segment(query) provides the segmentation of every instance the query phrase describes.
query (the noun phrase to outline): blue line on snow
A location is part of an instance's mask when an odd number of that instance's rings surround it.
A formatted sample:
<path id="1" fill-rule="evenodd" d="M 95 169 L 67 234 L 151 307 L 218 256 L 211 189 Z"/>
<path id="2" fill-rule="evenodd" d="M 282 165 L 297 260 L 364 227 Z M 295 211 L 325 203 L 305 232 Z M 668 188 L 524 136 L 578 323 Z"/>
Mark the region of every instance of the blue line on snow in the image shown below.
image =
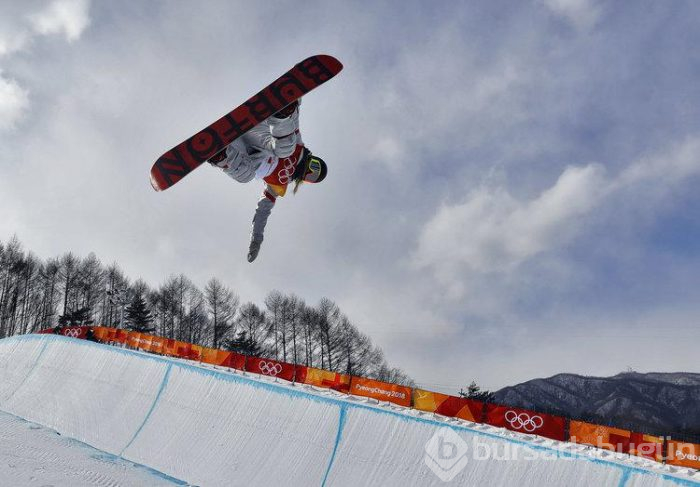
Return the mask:
<path id="1" fill-rule="evenodd" d="M 626 487 L 627 484 L 631 476 L 631 472 L 628 470 L 624 470 L 622 476 L 618 485 L 618 487 Z"/>
<path id="2" fill-rule="evenodd" d="M 176 359 L 158 356 L 103 344 L 56 335 L 44 335 L 36 334 L 10 337 L 0 340 L 5 341 L 23 340 L 72 341 L 77 345 L 103 348 L 119 354 L 138 357 L 144 360 L 148 360 L 175 366 L 205 376 L 212 376 L 227 382 L 243 383 L 253 387 L 296 398 L 368 411 L 378 414 L 388 415 L 404 422 L 414 422 L 442 427 L 447 427 L 457 431 L 463 431 L 476 436 L 481 436 L 515 444 L 523 447 L 541 451 L 548 451 L 560 457 L 586 461 L 618 469 L 623 473 L 622 479 L 632 474 L 659 477 L 683 486 L 699 486 L 700 482 L 680 478 L 660 472 L 655 472 L 639 467 L 617 463 L 611 460 L 601 459 L 574 452 L 561 451 L 553 447 L 532 444 L 516 438 L 510 438 L 487 432 L 477 430 L 470 426 L 447 424 L 438 420 L 416 417 L 366 405 L 353 403 L 343 399 L 319 396 L 292 389 L 280 384 L 263 382 L 244 376 L 208 369 L 185 363 L 180 362 Z"/>
<path id="3" fill-rule="evenodd" d="M 142 423 L 126 446 L 123 448 L 119 454 L 119 457 L 122 457 L 125 450 L 128 449 L 138 436 L 142 430 L 152 414 L 155 409 L 166 386 L 167 385 L 170 373 L 171 372 L 173 363 L 170 363 L 167 368 L 157 394 L 151 407 L 145 417 Z"/>
<path id="4" fill-rule="evenodd" d="M 345 425 L 346 419 L 346 415 L 347 405 L 341 405 L 339 412 L 338 428 L 336 437 L 332 453 L 329 462 L 328 466 L 321 485 L 325 487 L 327 480 L 333 465 L 340 442 L 342 437 L 342 433 Z"/>

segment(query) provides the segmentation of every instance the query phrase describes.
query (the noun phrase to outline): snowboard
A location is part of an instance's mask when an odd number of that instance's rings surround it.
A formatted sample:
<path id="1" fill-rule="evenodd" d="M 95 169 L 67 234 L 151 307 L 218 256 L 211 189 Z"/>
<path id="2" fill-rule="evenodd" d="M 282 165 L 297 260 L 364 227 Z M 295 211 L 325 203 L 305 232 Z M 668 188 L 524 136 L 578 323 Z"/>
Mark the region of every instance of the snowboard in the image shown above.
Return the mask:
<path id="1" fill-rule="evenodd" d="M 192 171 L 246 132 L 278 111 L 332 78 L 342 70 L 343 66 L 337 59 L 328 55 L 316 55 L 303 60 L 248 100 L 205 128 L 160 156 L 152 166 L 150 174 L 151 184 L 156 191 L 162 191 L 174 185 Z"/>

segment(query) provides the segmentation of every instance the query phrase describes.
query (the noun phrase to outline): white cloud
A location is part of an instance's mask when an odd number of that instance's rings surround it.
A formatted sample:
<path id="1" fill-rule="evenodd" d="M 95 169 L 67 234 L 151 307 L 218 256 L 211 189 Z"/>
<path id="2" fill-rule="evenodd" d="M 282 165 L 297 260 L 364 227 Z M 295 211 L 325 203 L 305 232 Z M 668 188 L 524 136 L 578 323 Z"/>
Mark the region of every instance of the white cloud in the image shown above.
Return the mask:
<path id="1" fill-rule="evenodd" d="M 579 226 L 578 218 L 588 213 L 598 204 L 605 185 L 604 171 L 601 166 L 593 164 L 588 166 L 567 168 L 554 185 L 530 201 L 519 201 L 503 188 L 480 187 L 463 202 L 455 205 L 443 205 L 426 225 L 421 233 L 414 262 L 419 266 L 432 267 L 442 281 L 463 278 L 463 268 L 484 273 L 510 270 L 530 257 L 562 245 L 575 236 Z"/>
<path id="2" fill-rule="evenodd" d="M 38 36 L 55 35 L 62 35 L 70 42 L 77 40 L 90 23 L 89 11 L 90 7 L 90 0 L 26 0 L 22 2 L 16 2 L 7 6 L 3 5 L 3 15 L 0 19 L 0 57 L 5 57 L 23 50 L 27 49 Z"/>
<path id="3" fill-rule="evenodd" d="M 597 164 L 566 168 L 554 185 L 529 201 L 521 201 L 513 197 L 506 188 L 482 186 L 469 195 L 465 201 L 453 205 L 443 204 L 421 231 L 413 261 L 418 268 L 430 268 L 452 296 L 457 297 L 464 293 L 465 284 L 476 275 L 513 271 L 522 263 L 540 254 L 562 248 L 586 230 L 585 217 L 597 211 L 612 218 L 626 218 L 619 213 L 642 208 L 648 211 L 649 200 L 673 196 L 676 185 L 689 177 L 700 174 L 700 138 L 691 138 L 663 153 L 644 158 L 629 166 L 614 177 L 607 177 L 604 168 Z M 624 209 L 618 207 L 620 201 L 624 202 Z"/>
<path id="4" fill-rule="evenodd" d="M 580 29 L 587 29 L 593 27 L 598 21 L 601 15 L 601 7 L 597 4 L 596 0 L 543 0 L 545 5 L 554 13 L 565 18 Z"/>
<path id="5" fill-rule="evenodd" d="M 677 144 L 669 152 L 645 158 L 623 171 L 616 184 L 621 187 L 633 187 L 640 184 L 645 185 L 652 182 L 656 192 L 666 193 L 670 185 L 674 184 L 696 174 L 700 173 L 700 137 L 691 137 L 686 140 Z"/>
<path id="6" fill-rule="evenodd" d="M 29 16 L 30 21 L 34 30 L 40 34 L 44 35 L 57 34 L 64 34 L 68 41 L 74 41 L 78 39 L 84 30 L 89 24 L 89 0 L 54 0 L 44 9 L 36 13 Z"/>
<path id="7" fill-rule="evenodd" d="M 2 57 L 18 51 L 22 49 L 26 43 L 28 38 L 25 32 L 12 33 L 6 32 L 0 32 L 0 57 Z"/>
<path id="8" fill-rule="evenodd" d="M 0 71 L 0 130 L 8 130 L 14 128 L 19 120 L 22 118 L 29 106 L 29 95 L 27 90 L 18 85 L 16 81 L 3 77 Z"/>

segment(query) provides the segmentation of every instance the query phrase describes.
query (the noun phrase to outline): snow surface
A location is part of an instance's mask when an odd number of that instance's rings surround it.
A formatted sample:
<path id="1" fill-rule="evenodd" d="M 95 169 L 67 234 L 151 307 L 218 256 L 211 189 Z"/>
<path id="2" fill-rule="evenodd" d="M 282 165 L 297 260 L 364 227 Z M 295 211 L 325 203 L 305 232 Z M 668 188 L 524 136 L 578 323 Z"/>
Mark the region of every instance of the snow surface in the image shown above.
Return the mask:
<path id="1" fill-rule="evenodd" d="M 0 410 L 47 427 L 123 459 L 152 468 L 171 477 L 202 486 L 237 485 L 342 486 L 346 485 L 419 486 L 465 485 L 531 486 L 552 485 L 582 486 L 597 485 L 630 486 L 700 485 L 700 474 L 641 459 L 547 439 L 511 433 L 485 425 L 478 425 L 307 386 L 279 383 L 257 376 L 51 335 L 34 335 L 0 340 Z M 462 444 L 459 455 L 436 456 L 435 451 L 447 451 L 458 442 Z M 446 483 L 435 473 L 435 458 L 443 462 L 443 478 L 454 477 Z M 459 460 L 450 466 L 449 458 Z"/>
<path id="2" fill-rule="evenodd" d="M 40 486 L 44 487 L 69 485 L 73 487 L 151 486 L 155 487 L 164 486 L 183 485 L 183 483 L 166 477 L 143 466 L 139 466 L 76 441 L 59 435 L 54 431 L 0 411 L 0 485 L 13 487 Z"/>

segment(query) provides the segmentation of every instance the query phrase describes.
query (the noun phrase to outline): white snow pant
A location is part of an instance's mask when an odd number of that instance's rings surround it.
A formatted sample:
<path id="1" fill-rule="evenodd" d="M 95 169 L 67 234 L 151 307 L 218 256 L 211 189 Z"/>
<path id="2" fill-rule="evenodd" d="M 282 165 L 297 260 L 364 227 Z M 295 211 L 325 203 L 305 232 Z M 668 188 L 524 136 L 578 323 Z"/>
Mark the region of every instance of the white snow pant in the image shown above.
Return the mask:
<path id="1" fill-rule="evenodd" d="M 226 149 L 226 163 L 229 167 L 224 170 L 229 176 L 242 183 L 247 183 L 255 177 L 257 169 L 270 157 L 281 158 L 289 157 L 294 151 L 297 145 L 302 143 L 299 131 L 299 106 L 291 115 L 283 119 L 278 119 L 273 116 L 262 122 L 229 145 Z"/>

